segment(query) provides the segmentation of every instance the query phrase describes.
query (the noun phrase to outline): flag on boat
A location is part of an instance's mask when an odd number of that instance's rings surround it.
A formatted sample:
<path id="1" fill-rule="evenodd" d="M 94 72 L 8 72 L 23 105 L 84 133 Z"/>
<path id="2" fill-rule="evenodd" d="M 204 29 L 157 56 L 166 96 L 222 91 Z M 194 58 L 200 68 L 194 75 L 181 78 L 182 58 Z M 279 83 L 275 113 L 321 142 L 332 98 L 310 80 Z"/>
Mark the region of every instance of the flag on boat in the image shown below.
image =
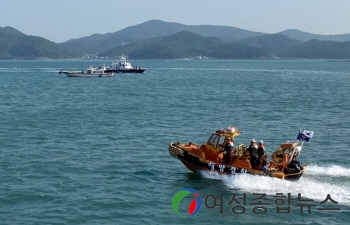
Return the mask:
<path id="1" fill-rule="evenodd" d="M 297 137 L 297 140 L 305 141 L 308 142 L 313 136 L 314 132 L 313 131 L 309 131 L 305 130 L 301 132 L 300 131 Z"/>

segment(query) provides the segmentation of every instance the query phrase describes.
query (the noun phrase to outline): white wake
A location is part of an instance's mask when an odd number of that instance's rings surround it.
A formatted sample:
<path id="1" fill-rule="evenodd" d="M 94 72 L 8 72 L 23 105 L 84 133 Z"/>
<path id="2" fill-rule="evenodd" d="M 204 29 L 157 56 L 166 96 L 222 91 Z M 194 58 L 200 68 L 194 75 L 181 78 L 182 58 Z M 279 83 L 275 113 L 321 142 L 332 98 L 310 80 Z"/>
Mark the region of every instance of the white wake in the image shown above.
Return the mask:
<path id="1" fill-rule="evenodd" d="M 317 165 L 308 167 L 305 171 L 302 177 L 297 181 L 289 181 L 276 178 L 250 175 L 248 174 L 239 174 L 234 176 L 224 175 L 224 176 L 202 171 L 203 176 L 210 179 L 220 179 L 229 190 L 236 190 L 247 193 L 264 193 L 268 195 L 274 195 L 277 193 L 290 194 L 294 197 L 300 193 L 302 197 L 312 199 L 319 203 L 320 202 L 325 200 L 328 194 L 330 195 L 332 199 L 343 205 L 350 205 L 350 169 L 335 165 L 330 165 L 325 167 L 315 166 Z"/>

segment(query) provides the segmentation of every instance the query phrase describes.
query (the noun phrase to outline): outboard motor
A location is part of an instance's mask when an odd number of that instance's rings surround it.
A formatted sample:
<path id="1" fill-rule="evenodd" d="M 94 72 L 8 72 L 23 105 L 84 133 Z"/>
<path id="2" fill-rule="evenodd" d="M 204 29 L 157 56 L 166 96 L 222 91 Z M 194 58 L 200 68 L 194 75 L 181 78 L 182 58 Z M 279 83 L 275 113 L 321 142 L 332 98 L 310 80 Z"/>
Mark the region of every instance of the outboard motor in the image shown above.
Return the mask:
<path id="1" fill-rule="evenodd" d="M 303 170 L 304 169 L 301 163 L 297 160 L 293 160 L 293 161 L 290 162 L 296 164 L 301 168 L 299 169 Z"/>
<path id="2" fill-rule="evenodd" d="M 296 173 L 300 173 L 303 169 L 302 165 L 300 163 L 298 160 L 294 160 L 289 164 L 288 165 L 284 170 L 284 173 L 289 174 Z"/>

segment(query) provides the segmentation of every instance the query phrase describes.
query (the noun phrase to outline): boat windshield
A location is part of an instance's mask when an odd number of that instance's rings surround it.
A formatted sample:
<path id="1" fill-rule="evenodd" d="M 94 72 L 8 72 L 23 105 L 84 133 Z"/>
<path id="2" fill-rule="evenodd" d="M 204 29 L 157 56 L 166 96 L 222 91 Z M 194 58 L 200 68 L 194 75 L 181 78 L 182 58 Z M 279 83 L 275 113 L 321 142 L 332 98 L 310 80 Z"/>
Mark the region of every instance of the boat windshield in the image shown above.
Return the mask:
<path id="1" fill-rule="evenodd" d="M 214 148 L 218 148 L 218 146 L 221 136 L 217 134 L 213 133 L 215 134 L 212 134 L 207 143 L 208 144 L 212 145 Z"/>

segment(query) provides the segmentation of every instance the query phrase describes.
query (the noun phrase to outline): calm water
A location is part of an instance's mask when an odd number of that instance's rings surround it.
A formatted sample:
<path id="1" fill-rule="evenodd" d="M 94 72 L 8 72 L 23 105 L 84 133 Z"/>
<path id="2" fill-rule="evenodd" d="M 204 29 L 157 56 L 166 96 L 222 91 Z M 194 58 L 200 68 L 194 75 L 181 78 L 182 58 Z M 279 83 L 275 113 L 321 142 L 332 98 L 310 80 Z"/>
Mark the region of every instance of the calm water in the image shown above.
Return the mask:
<path id="1" fill-rule="evenodd" d="M 144 75 L 118 74 L 111 78 L 70 78 L 58 73 L 59 69 L 80 70 L 92 64 L 96 66 L 101 65 L 103 61 L 0 61 L 0 155 L 0 224 L 234 224 L 342 224 L 350 222 L 350 168 L 349 164 L 350 130 L 350 101 L 349 96 L 350 62 L 304 61 L 277 61 L 161 60 L 135 60 L 131 63 L 147 68 Z M 282 141 L 295 140 L 299 129 L 304 128 L 316 132 L 310 142 L 305 144 L 300 160 L 312 165 L 297 183 L 270 178 L 245 175 L 230 177 L 221 177 L 211 174 L 190 172 L 178 161 L 168 154 L 168 143 L 177 141 L 201 143 L 206 141 L 211 132 L 234 124 L 240 129 L 242 135 L 236 138 L 236 144 L 249 143 L 250 138 L 263 139 L 270 156 Z M 182 218 L 173 211 L 171 204 L 173 197 L 183 186 L 195 189 L 203 201 L 201 210 L 191 218 Z M 233 195 L 252 197 L 254 193 L 265 193 L 272 201 L 265 214 L 255 214 L 247 202 L 246 213 L 233 214 L 229 203 Z M 300 194 L 317 204 L 308 215 L 307 208 L 300 214 L 300 207 L 291 205 L 291 214 L 277 213 L 272 197 L 277 193 L 290 193 L 294 199 Z M 220 215 L 220 206 L 210 210 L 204 204 L 204 198 L 210 194 L 216 196 L 223 195 L 223 211 Z M 338 211 L 320 211 L 320 202 L 326 199 L 328 193 L 338 204 L 327 202 L 330 207 L 340 207 Z M 180 212 L 185 216 L 188 203 L 192 200 L 186 198 L 179 205 Z"/>

